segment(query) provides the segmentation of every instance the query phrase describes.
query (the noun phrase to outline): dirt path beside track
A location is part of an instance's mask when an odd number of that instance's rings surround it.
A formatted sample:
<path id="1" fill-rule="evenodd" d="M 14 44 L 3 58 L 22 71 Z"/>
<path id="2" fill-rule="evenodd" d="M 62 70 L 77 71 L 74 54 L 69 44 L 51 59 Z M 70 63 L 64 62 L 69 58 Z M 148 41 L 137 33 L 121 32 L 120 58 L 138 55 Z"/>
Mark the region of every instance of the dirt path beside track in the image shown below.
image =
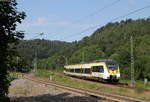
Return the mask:
<path id="1" fill-rule="evenodd" d="M 38 84 L 34 82 L 24 79 L 17 79 L 13 81 L 12 80 L 11 85 L 9 89 L 9 97 L 10 97 L 12 102 L 104 102 L 104 101 L 106 102 L 106 100 L 103 100 L 95 98 L 90 96 L 86 96 L 81 94 L 68 91 L 51 86 L 46 86 L 42 84 Z"/>

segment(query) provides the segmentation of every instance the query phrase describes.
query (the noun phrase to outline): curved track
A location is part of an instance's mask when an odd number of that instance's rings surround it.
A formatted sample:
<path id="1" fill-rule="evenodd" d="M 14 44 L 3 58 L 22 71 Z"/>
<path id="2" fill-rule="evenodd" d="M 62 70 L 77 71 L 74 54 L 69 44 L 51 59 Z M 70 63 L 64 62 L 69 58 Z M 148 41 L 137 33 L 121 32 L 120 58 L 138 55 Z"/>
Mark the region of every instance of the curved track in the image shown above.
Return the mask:
<path id="1" fill-rule="evenodd" d="M 95 83 L 102 84 L 115 87 L 125 88 L 133 90 L 139 89 L 136 87 L 131 87 L 131 86 L 119 83 L 114 84 L 106 82 L 99 82 L 101 81 L 87 79 L 86 81 L 92 82 L 91 81 Z M 146 92 L 150 92 L 150 89 L 142 89 Z M 56 73 L 64 75 L 64 73 L 62 72 L 53 72 Z M 76 79 L 79 80 L 77 79 L 81 80 L 81 78 L 71 77 Z"/>
<path id="2" fill-rule="evenodd" d="M 59 88 L 71 91 L 78 93 L 87 95 L 92 96 L 99 98 L 105 99 L 106 100 L 121 102 L 147 102 L 142 100 L 141 100 L 125 96 L 116 95 L 112 94 L 105 93 L 103 92 L 90 90 L 88 89 L 78 88 L 70 86 L 65 85 L 58 83 L 57 83 L 50 81 L 43 80 L 35 78 L 30 75 L 24 75 L 22 76 L 25 80 L 26 79 L 39 83 L 43 84 L 48 85 L 54 86 Z"/>

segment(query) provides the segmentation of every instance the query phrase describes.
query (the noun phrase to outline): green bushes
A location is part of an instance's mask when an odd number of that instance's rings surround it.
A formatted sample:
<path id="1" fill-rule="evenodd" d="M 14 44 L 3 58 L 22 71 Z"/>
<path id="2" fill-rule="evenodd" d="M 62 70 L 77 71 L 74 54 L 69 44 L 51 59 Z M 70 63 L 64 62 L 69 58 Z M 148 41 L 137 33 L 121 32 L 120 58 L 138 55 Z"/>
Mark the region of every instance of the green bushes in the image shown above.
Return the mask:
<path id="1" fill-rule="evenodd" d="M 35 56 L 35 52 L 37 51 L 37 59 L 38 68 L 54 70 L 62 70 L 64 65 L 68 63 L 69 64 L 78 63 L 84 61 L 86 62 L 95 60 L 106 59 L 112 59 L 116 60 L 119 64 L 120 65 L 121 77 L 123 79 L 129 80 L 130 78 L 130 64 L 131 60 L 130 45 L 131 47 L 130 41 L 130 37 L 133 36 L 134 57 L 135 67 L 135 79 L 140 80 L 144 80 L 142 79 L 146 78 L 150 81 L 150 61 L 150 31 L 149 27 L 150 22 L 150 18 L 146 18 L 148 19 L 143 19 L 131 20 L 131 19 L 119 22 L 109 23 L 102 27 L 96 30 L 91 36 L 85 37 L 81 40 L 79 41 L 75 41 L 71 43 L 53 41 L 41 40 L 39 39 L 26 41 L 22 41 L 19 46 L 19 50 L 23 52 L 19 52 L 24 58 L 30 62 L 33 62 L 33 60 Z"/>
<path id="2" fill-rule="evenodd" d="M 52 81 L 62 84 L 67 84 L 65 85 L 73 86 L 77 87 L 90 89 L 99 91 L 103 91 L 105 92 L 118 94 L 123 95 L 130 96 L 143 99 L 150 99 L 149 94 L 150 93 L 146 94 L 148 93 L 145 94 L 144 89 L 142 87 L 138 87 L 138 89 L 134 90 L 129 89 L 125 88 L 110 86 L 105 84 L 101 84 L 90 81 L 81 80 L 76 78 L 73 78 L 69 76 L 63 75 L 61 72 L 61 74 L 56 72 L 52 72 L 47 70 L 38 70 L 33 74 L 39 78 L 49 79 L 50 76 L 52 76 Z M 128 83 L 131 81 L 127 80 L 122 80 L 121 83 Z M 144 84 L 140 82 L 142 81 L 137 81 L 137 82 L 139 85 Z M 148 86 L 147 87 L 148 89 Z M 150 86 L 149 87 L 150 89 Z"/>

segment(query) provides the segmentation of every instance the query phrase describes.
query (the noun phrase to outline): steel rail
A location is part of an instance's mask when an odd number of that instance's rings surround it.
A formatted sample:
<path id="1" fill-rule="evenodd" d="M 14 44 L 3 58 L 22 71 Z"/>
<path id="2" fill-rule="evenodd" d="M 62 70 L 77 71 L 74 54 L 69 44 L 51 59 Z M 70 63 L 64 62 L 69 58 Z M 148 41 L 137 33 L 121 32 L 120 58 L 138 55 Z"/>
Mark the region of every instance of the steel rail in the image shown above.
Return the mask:
<path id="1" fill-rule="evenodd" d="M 130 97 L 118 95 L 106 93 L 105 92 L 95 91 L 87 89 L 74 87 L 58 83 L 50 81 L 43 80 L 35 78 L 31 77 L 33 76 L 28 75 L 24 75 L 22 76 L 25 80 L 26 79 L 39 83 L 43 84 L 48 86 L 48 85 L 57 87 L 58 88 L 59 88 L 71 91 L 78 93 L 87 95 L 97 97 L 108 100 L 120 102 L 148 102 L 146 101 Z"/>
<path id="2" fill-rule="evenodd" d="M 113 84 L 106 82 L 102 82 L 100 81 L 87 79 L 87 80 L 84 81 L 93 82 L 98 84 L 109 85 L 107 86 L 112 86 L 120 88 L 124 88 L 134 90 L 139 89 L 141 88 L 136 87 L 132 87 L 128 85 L 123 85 L 119 83 Z M 61 72 L 56 72 L 52 71 L 52 72 L 63 75 L 65 73 Z M 150 89 L 144 89 L 143 87 L 143 91 L 148 92 L 150 92 Z M 71 77 L 75 79 L 81 80 L 81 78 L 77 77 Z M 50 70 L 49 72 L 51 72 Z"/>

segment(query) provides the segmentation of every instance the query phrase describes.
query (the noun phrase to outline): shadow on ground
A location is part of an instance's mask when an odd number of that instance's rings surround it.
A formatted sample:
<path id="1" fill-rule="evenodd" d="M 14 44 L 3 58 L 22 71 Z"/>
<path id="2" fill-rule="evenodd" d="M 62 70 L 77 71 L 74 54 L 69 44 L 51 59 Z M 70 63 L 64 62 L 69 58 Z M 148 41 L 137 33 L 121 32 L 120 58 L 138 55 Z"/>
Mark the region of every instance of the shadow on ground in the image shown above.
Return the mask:
<path id="1" fill-rule="evenodd" d="M 89 96 L 70 96 L 70 93 L 63 93 L 55 95 L 46 94 L 37 96 L 23 97 L 14 97 L 12 98 L 12 102 L 100 102 L 100 99 L 96 98 Z"/>

